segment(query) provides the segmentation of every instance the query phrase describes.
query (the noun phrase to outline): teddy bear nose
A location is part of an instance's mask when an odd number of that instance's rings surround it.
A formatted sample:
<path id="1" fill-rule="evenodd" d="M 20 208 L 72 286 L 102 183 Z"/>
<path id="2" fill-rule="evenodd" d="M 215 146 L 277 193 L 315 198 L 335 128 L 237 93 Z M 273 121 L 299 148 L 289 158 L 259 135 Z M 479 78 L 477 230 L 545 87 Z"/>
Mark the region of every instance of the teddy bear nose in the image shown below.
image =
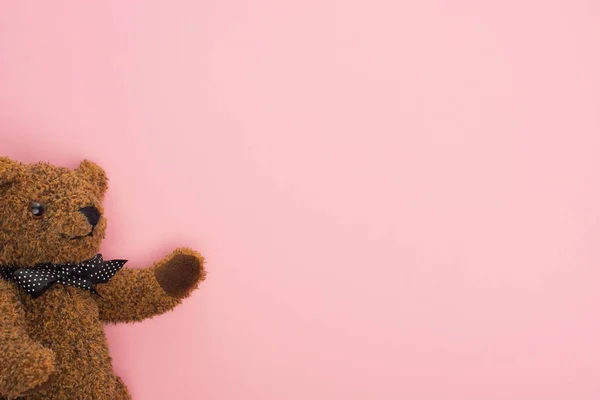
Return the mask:
<path id="1" fill-rule="evenodd" d="M 92 226 L 96 226 L 98 223 L 100 219 L 101 215 L 99 211 L 96 207 L 92 206 L 82 208 L 78 211 L 80 212 L 86 217 L 88 221 Z"/>

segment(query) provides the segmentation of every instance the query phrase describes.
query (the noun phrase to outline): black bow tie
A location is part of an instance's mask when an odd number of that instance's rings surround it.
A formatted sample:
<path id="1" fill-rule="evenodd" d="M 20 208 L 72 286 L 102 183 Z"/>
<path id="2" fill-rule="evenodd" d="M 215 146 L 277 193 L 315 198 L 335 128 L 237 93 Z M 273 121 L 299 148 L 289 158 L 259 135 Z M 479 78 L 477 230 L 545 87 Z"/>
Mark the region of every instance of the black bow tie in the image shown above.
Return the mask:
<path id="1" fill-rule="evenodd" d="M 128 261 L 124 260 L 117 260 L 103 261 L 101 253 L 91 259 L 80 263 L 52 264 L 39 264 L 30 268 L 17 268 L 6 266 L 0 266 L 0 277 L 6 280 L 12 280 L 24 289 L 32 298 L 36 298 L 40 296 L 56 283 L 70 286 L 90 291 L 96 294 L 98 294 L 93 284 L 103 283 L 107 283 L 124 265 Z"/>

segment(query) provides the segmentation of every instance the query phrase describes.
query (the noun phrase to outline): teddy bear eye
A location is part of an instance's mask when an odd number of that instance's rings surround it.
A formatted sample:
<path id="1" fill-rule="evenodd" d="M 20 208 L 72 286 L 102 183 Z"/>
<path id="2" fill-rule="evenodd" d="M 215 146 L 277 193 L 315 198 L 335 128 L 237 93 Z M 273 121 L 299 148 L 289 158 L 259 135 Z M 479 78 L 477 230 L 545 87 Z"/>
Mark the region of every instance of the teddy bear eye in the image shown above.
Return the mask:
<path id="1" fill-rule="evenodd" d="M 45 214 L 46 208 L 44 204 L 37 202 L 32 202 L 30 206 L 30 210 L 34 217 L 37 218 L 41 218 Z"/>

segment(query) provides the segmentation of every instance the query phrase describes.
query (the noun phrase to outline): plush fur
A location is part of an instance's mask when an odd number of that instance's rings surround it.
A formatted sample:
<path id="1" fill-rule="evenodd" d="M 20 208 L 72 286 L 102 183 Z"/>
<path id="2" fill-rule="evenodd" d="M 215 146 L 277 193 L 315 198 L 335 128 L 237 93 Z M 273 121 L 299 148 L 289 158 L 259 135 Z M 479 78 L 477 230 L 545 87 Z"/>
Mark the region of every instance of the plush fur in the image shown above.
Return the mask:
<path id="1" fill-rule="evenodd" d="M 104 323 L 135 322 L 167 312 L 180 303 L 205 278 L 204 261 L 200 253 L 182 247 L 147 269 L 122 269 L 108 283 L 95 285 L 100 296 L 81 289 L 55 284 L 39 298 L 33 299 L 12 281 L 0 280 L 0 400 L 17 398 L 31 400 L 114 400 L 131 399 L 122 381 L 113 371 L 103 327 Z M 106 230 L 106 220 L 103 215 L 94 228 L 81 209 L 95 206 L 102 215 L 101 202 L 107 187 L 107 179 L 103 169 L 86 160 L 74 171 L 44 163 L 25 165 L 0 156 L 0 265 L 15 267 L 31 267 L 40 263 L 54 263 L 83 262 L 97 254 Z M 43 203 L 44 215 L 32 214 L 31 203 Z"/>

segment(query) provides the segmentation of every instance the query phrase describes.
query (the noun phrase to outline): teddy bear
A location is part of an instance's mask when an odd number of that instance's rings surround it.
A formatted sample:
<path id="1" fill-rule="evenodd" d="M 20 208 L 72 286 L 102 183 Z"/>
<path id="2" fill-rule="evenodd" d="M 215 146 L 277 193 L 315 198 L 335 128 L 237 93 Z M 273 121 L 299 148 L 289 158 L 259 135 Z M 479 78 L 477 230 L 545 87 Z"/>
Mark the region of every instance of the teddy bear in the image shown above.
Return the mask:
<path id="1" fill-rule="evenodd" d="M 131 398 L 125 385 L 113 370 L 103 325 L 124 322 L 136 322 L 170 311 L 192 292 L 205 277 L 204 259 L 197 251 L 181 247 L 149 267 L 138 269 L 124 267 L 125 260 L 105 260 L 98 252 L 106 231 L 107 223 L 101 203 L 108 186 L 105 171 L 93 162 L 85 160 L 74 170 L 45 163 L 24 164 L 0 156 L 0 400 L 14 399 L 41 400 L 119 400 Z"/>

